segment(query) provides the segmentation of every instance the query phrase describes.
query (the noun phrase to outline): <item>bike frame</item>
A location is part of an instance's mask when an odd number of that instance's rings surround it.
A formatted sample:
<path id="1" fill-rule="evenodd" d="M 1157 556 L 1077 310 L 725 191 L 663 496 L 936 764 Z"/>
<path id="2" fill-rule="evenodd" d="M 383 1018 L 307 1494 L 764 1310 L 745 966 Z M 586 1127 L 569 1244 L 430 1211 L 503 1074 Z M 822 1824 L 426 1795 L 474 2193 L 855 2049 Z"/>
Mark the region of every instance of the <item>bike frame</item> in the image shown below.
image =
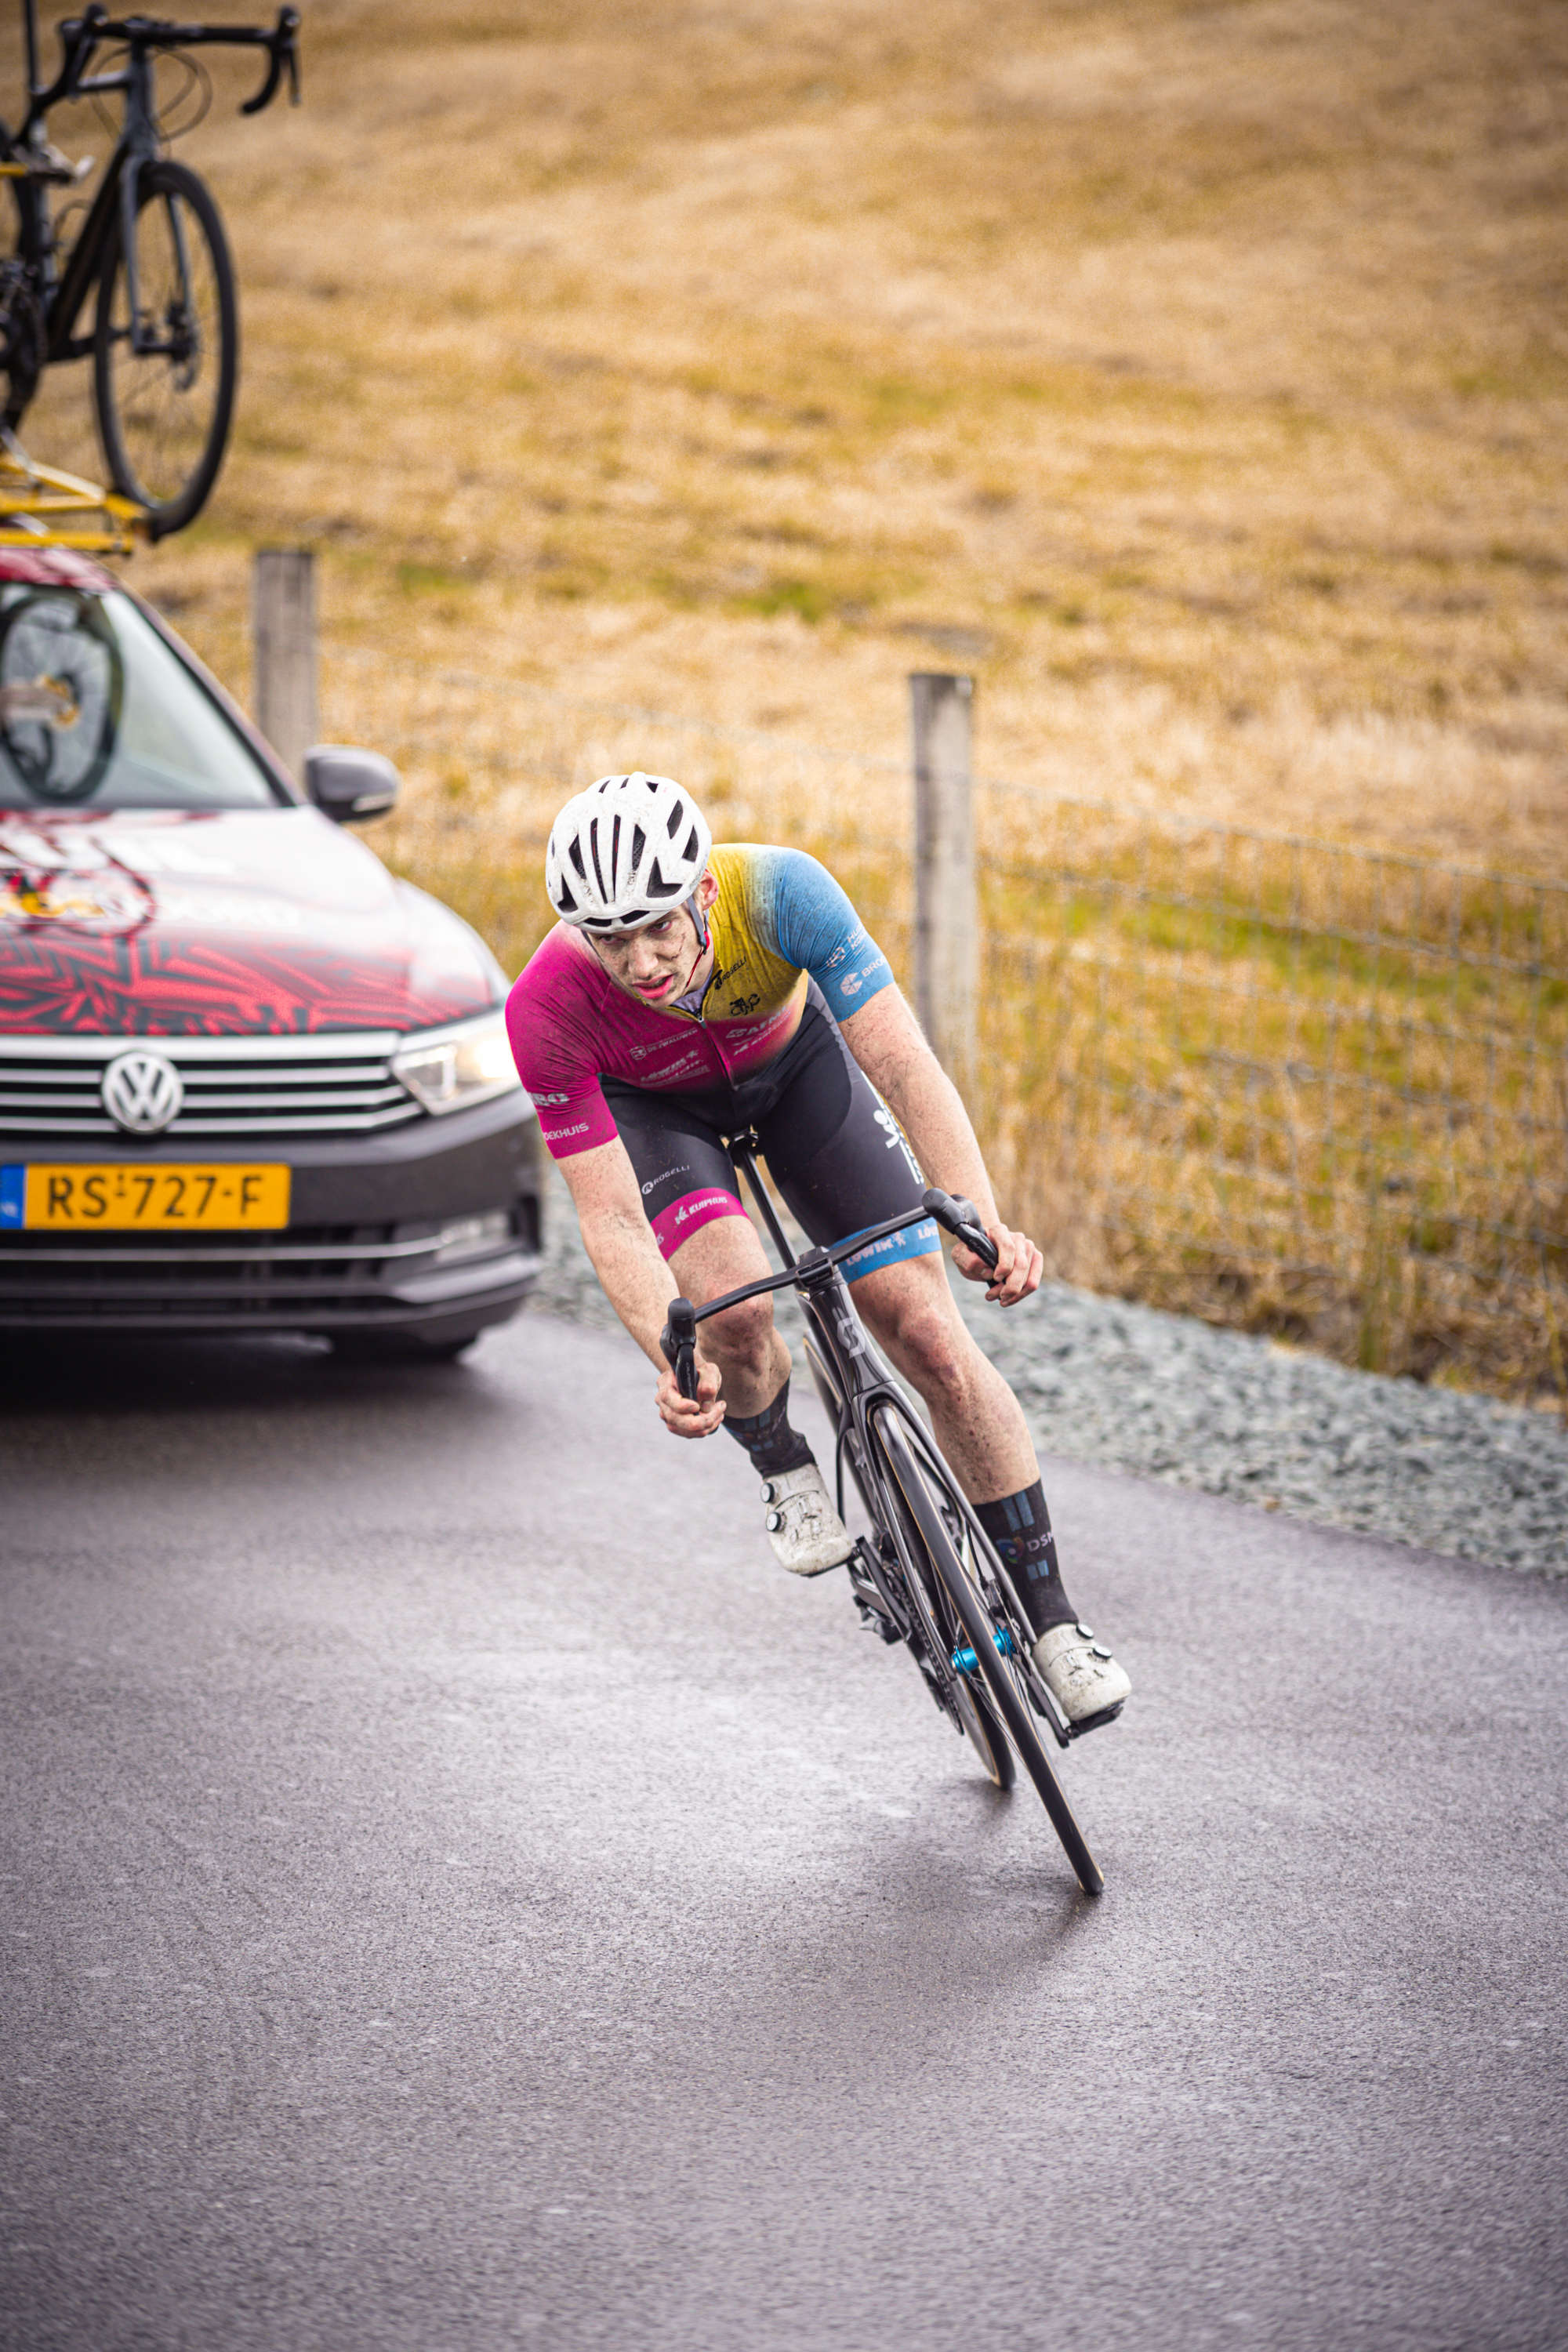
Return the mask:
<path id="1" fill-rule="evenodd" d="M 82 306 L 100 274 L 111 222 L 118 207 L 130 309 L 132 350 L 138 355 L 185 356 L 142 317 L 135 230 L 141 172 L 162 152 L 153 86 L 158 54 L 204 46 L 259 47 L 268 51 L 269 68 L 262 87 L 239 110 L 257 113 L 271 100 L 284 70 L 289 72 L 292 102 L 298 102 L 297 9 L 283 6 L 272 31 L 253 27 L 211 27 L 137 17 L 113 22 L 99 4 L 58 26 L 62 65 L 52 83 L 38 79 L 37 0 L 22 0 L 26 42 L 28 110 L 0 174 L 16 180 L 20 228 L 17 251 L 36 274 L 44 298 L 45 365 L 88 356 L 93 338 L 76 332 Z M 47 113 L 58 103 L 99 95 L 121 95 L 124 101 L 123 126 L 63 276 L 59 275 L 46 189 L 58 175 L 43 170 L 43 133 Z M 94 75 L 86 71 L 93 51 L 107 43 L 123 43 L 129 53 L 119 70 Z M 179 212 L 172 207 L 171 222 L 183 284 L 189 285 L 189 264 Z"/>
<path id="2" fill-rule="evenodd" d="M 750 1132 L 729 1139 L 730 1156 L 748 1184 L 785 1270 L 689 1309 L 691 1326 L 746 1299 L 793 1286 L 799 1298 L 823 1371 L 838 1402 L 835 1470 L 840 1517 L 844 1502 L 843 1467 L 847 1454 L 869 1514 L 894 1544 L 903 1584 L 918 1614 L 922 1668 L 940 1704 L 951 1710 L 952 1691 L 962 1668 L 929 1612 L 921 1577 L 905 1532 L 906 1513 L 883 1468 L 883 1446 L 873 1432 L 883 1415 L 895 1415 L 963 1514 L 966 1535 L 1021 1627 L 1029 1622 L 1015 1584 L 909 1400 L 885 1368 L 858 1316 L 838 1263 L 877 1241 L 933 1217 L 969 1243 L 988 1243 L 983 1233 L 966 1226 L 947 1196 L 930 1191 L 920 1206 L 828 1249 L 816 1245 L 796 1259 L 788 1244 L 757 1170 L 758 1139 Z M 873 1543 L 861 1538 L 849 1567 L 857 1600 L 908 1642 L 917 1630 Z M 1016 1660 L 1035 1710 L 1064 1748 L 1076 1734 L 1025 1654 Z"/>

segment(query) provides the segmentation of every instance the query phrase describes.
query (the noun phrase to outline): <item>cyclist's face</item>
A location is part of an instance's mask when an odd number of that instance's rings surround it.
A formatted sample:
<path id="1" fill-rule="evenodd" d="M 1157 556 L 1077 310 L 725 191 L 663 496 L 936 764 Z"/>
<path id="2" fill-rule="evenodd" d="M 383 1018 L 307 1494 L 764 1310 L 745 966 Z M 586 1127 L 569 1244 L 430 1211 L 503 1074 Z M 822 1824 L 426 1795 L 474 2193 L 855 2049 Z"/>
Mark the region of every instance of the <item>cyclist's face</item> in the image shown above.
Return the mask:
<path id="1" fill-rule="evenodd" d="M 699 957 L 696 928 L 690 912 L 684 906 L 643 929 L 614 938 L 590 938 L 595 954 L 616 982 L 640 1001 L 654 1004 L 671 1002 L 691 984 Z"/>

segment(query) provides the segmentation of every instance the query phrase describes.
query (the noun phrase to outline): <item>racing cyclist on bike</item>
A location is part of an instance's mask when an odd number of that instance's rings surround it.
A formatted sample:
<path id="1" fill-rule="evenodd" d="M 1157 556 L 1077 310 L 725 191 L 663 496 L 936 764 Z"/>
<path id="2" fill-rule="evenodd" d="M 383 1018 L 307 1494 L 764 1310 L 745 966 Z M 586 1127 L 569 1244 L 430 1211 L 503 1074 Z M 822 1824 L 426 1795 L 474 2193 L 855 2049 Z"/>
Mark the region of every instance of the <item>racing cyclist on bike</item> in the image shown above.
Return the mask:
<path id="1" fill-rule="evenodd" d="M 774 1184 L 812 1241 L 829 1245 L 920 1204 L 927 1180 L 975 1203 L 998 1255 L 994 1271 L 958 1244 L 957 1270 L 1009 1307 L 1038 1287 L 1041 1251 L 1001 1222 L 971 1120 L 845 892 L 816 859 L 791 848 L 713 843 L 691 795 L 671 779 L 637 772 L 605 777 L 561 810 L 547 845 L 545 888 L 560 919 L 512 988 L 506 1015 L 517 1066 L 574 1202 L 587 1254 L 620 1319 L 659 1371 L 656 1401 L 667 1428 L 692 1439 L 726 1426 L 761 1473 L 769 1538 L 783 1565 L 808 1576 L 842 1563 L 853 1549 L 810 1448 L 789 1421 L 790 1354 L 763 1296 L 702 1324 L 697 1398 L 684 1399 L 659 1348 L 669 1301 L 682 1294 L 700 1303 L 769 1272 L 723 1139 L 754 1126 Z M 1063 1588 L 1034 1449 L 1016 1398 L 970 1336 L 949 1289 L 937 1226 L 929 1219 L 842 1263 L 865 1323 L 929 1407 L 938 1444 L 1011 1571 L 1032 1620 L 1035 1662 L 1069 1721 L 1084 1726 L 1120 1708 L 1131 1687 L 1126 1674 L 1079 1618 Z"/>

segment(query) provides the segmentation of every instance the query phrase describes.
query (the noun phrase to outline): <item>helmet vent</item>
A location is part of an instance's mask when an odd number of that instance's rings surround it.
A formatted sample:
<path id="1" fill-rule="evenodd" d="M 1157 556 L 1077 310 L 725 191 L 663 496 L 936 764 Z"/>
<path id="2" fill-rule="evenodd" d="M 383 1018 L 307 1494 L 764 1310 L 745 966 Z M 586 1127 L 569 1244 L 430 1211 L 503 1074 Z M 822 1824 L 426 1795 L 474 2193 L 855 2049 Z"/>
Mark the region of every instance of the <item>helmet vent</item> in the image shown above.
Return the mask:
<path id="1" fill-rule="evenodd" d="M 697 803 L 676 781 L 638 770 L 601 777 L 563 809 L 551 831 L 546 857 L 546 888 L 557 912 L 573 924 L 598 934 L 632 930 L 671 911 L 674 905 L 689 899 L 702 929 L 693 893 L 703 874 L 711 846 L 710 831 Z"/>

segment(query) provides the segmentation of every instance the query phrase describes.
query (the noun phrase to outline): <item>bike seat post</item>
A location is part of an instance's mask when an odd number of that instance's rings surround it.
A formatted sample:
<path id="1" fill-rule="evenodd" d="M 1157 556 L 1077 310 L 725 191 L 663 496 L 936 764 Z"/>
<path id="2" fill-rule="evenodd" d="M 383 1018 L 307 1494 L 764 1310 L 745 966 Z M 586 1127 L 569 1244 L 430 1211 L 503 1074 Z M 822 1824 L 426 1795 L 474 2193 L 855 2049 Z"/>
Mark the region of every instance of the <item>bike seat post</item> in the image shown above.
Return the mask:
<path id="1" fill-rule="evenodd" d="M 786 1269 L 797 1262 L 789 1246 L 758 1171 L 755 1161 L 760 1144 L 755 1129 L 749 1129 L 729 1138 L 728 1147 L 731 1160 L 747 1181 L 774 1244 Z"/>

